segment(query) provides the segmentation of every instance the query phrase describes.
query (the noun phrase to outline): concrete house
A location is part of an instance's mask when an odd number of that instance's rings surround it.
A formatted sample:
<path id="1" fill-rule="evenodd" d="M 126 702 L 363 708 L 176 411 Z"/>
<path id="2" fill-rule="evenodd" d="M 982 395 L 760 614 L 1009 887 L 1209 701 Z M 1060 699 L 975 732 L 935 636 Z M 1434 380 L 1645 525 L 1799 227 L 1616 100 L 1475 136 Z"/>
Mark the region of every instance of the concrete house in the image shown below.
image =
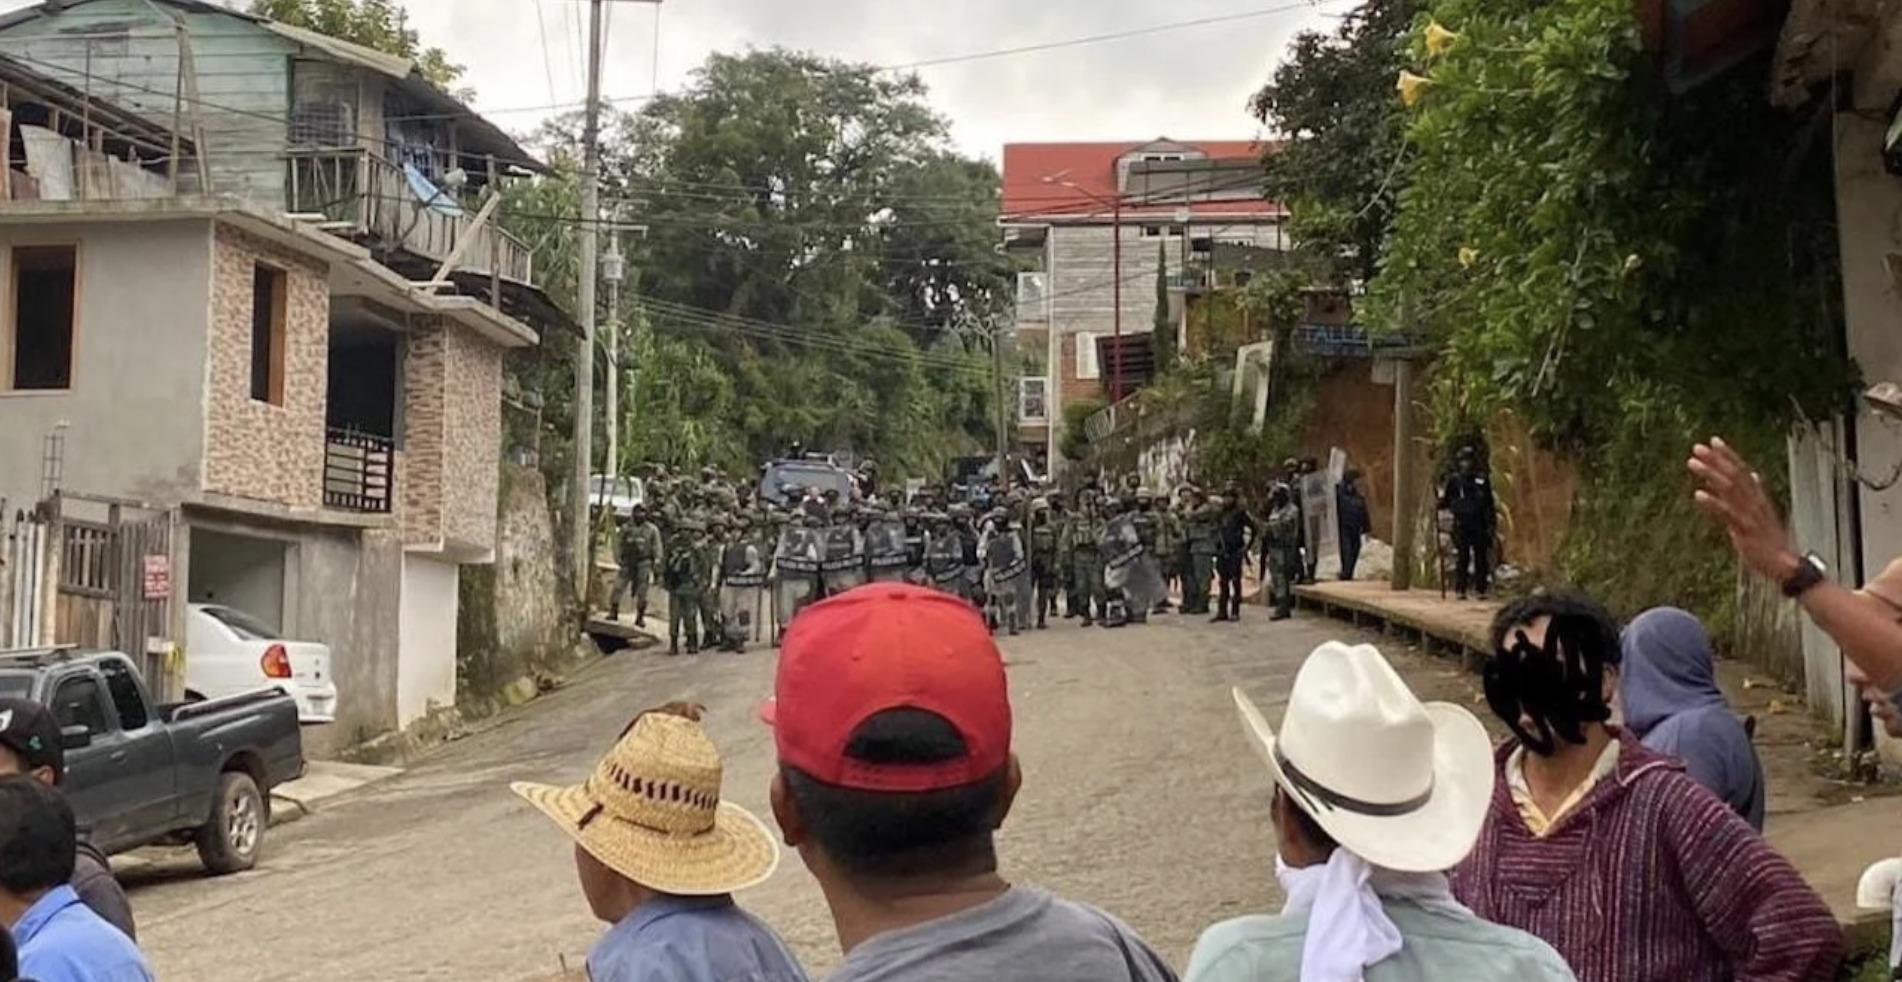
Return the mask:
<path id="1" fill-rule="evenodd" d="M 1062 466 L 1056 447 L 1065 407 L 1080 400 L 1125 398 L 1140 388 L 1154 370 L 1151 342 L 1159 261 L 1166 263 L 1178 299 L 1187 285 L 1181 278 L 1217 245 L 1286 249 L 1285 208 L 1260 194 L 1260 142 L 1158 140 L 1149 142 L 1013 144 L 1004 147 L 1001 215 L 1006 247 L 1035 267 L 1018 277 L 1017 339 L 1032 366 L 1020 380 L 1018 445 L 1022 453 L 1047 456 L 1054 466 Z"/>
<path id="2" fill-rule="evenodd" d="M 225 603 L 281 625 L 287 636 L 328 643 L 340 694 L 339 722 L 307 736 L 319 752 L 406 727 L 455 701 L 459 567 L 493 561 L 496 531 L 503 356 L 563 320 L 533 282 L 530 250 L 488 223 L 494 182 L 541 167 L 499 130 L 420 78 L 407 62 L 195 0 L 63 0 L 0 17 L 0 57 L 149 129 L 136 144 L 101 138 L 99 120 L 80 112 L 11 112 L 11 137 L 26 159 L 11 159 L 0 220 L 0 500 L 31 503 L 56 488 L 126 500 L 176 517 L 170 548 L 177 599 Z M 102 167 L 143 175 L 137 194 L 87 176 Z"/>

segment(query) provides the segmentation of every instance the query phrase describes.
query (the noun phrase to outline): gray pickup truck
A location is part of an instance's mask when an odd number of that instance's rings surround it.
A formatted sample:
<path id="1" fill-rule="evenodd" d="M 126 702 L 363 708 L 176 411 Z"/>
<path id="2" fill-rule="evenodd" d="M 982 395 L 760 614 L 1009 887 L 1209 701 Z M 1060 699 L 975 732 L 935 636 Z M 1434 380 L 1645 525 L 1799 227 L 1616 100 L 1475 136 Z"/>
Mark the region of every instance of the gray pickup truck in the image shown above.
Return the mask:
<path id="1" fill-rule="evenodd" d="M 266 690 L 207 701 L 155 706 L 134 664 L 124 654 L 55 648 L 0 653 L 0 695 L 32 699 L 52 708 L 62 729 L 67 771 L 64 788 L 95 845 L 111 855 L 154 843 L 195 844 L 206 869 L 215 875 L 250 869 L 257 861 L 268 821 L 270 789 L 304 773 L 297 703 L 279 690 Z"/>

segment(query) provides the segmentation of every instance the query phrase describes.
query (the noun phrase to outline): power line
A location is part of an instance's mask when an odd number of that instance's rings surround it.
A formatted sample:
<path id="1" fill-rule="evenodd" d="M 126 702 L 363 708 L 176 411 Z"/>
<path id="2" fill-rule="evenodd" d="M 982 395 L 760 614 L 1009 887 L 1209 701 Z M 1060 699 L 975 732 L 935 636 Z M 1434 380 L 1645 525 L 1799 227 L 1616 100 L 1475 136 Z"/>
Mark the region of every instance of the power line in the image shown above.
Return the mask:
<path id="1" fill-rule="evenodd" d="M 885 67 L 889 71 L 905 71 L 954 64 L 959 64 L 1010 56 L 1104 43 L 1162 33 L 1262 18 L 1303 9 L 1317 8 L 1325 3 L 1336 2 L 1341 0 L 1301 0 L 1295 2 L 1267 8 L 1169 23 L 1147 27 L 1056 41 L 928 59 Z"/>
<path id="2" fill-rule="evenodd" d="M 548 89 L 548 96 L 551 101 L 557 98 L 553 67 L 553 58 L 547 31 L 545 5 L 545 0 L 533 0 L 540 40 L 543 65 Z"/>

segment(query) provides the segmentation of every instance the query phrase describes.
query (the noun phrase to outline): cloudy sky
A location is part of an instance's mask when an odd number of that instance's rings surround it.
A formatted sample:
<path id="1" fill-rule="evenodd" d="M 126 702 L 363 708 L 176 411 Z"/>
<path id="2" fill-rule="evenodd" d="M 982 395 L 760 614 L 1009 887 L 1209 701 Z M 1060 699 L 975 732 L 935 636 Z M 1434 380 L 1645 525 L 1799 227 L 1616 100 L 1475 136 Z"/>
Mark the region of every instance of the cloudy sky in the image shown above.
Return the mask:
<path id="1" fill-rule="evenodd" d="M 956 141 L 967 152 L 997 158 L 1004 142 L 1089 139 L 1250 138 L 1260 131 L 1244 107 L 1298 29 L 1327 25 L 1350 4 L 1335 0 L 927 0 L 665 0 L 659 14 L 659 86 L 675 89 L 710 52 L 779 45 L 877 65 L 901 65 L 1265 11 L 1261 16 L 918 69 L 939 108 L 954 121 Z M 531 129 L 547 104 L 577 102 L 584 94 L 581 41 L 587 10 L 585 0 L 407 0 L 415 24 L 425 39 L 467 65 L 479 108 L 512 129 Z M 603 91 L 632 105 L 655 85 L 655 5 L 613 2 Z"/>

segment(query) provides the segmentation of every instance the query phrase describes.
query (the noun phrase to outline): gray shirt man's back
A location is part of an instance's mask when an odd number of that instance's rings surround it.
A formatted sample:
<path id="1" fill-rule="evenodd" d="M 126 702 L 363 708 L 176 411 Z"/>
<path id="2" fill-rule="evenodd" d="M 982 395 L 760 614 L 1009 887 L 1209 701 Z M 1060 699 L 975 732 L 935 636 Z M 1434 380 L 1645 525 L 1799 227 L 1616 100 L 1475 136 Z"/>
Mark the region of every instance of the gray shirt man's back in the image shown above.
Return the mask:
<path id="1" fill-rule="evenodd" d="M 827 982 L 1018 982 L 1177 982 L 1174 972 L 1128 926 L 1100 910 L 1031 889 L 1015 888 L 989 903 L 949 917 L 873 937 L 854 949 Z"/>

